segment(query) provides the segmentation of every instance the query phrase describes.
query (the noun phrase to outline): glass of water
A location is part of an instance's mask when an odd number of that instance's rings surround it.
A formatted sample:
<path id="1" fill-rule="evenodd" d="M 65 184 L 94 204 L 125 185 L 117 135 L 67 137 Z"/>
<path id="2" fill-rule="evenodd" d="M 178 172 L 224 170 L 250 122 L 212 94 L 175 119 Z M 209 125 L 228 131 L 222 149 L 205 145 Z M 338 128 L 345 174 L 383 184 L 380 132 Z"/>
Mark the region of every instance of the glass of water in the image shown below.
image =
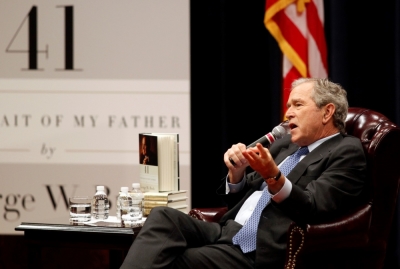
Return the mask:
<path id="1" fill-rule="evenodd" d="M 88 196 L 74 196 L 76 197 L 69 198 L 70 218 L 70 223 L 74 223 L 87 222 L 91 220 L 91 204 L 92 198 Z"/>

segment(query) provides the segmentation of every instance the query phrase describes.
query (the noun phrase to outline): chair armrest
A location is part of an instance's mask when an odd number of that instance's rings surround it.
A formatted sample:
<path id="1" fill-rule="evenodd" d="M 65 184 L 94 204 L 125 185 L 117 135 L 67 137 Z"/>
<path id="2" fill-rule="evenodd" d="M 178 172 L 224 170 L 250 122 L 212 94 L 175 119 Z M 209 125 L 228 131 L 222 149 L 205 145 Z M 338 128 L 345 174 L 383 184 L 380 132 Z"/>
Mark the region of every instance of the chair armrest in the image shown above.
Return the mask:
<path id="1" fill-rule="evenodd" d="M 189 211 L 189 215 L 194 218 L 208 222 L 219 222 L 220 218 L 227 212 L 227 207 L 219 207 L 215 208 L 195 208 Z"/>
<path id="2" fill-rule="evenodd" d="M 290 226 L 288 232 L 289 239 L 287 243 L 287 248 L 285 268 L 303 268 L 297 266 L 305 263 L 302 260 L 306 255 L 336 250 L 345 251 L 354 248 L 364 247 L 368 244 L 369 238 L 368 232 L 371 222 L 371 217 L 372 209 L 370 204 L 366 204 L 350 214 L 348 214 L 330 222 L 318 224 L 308 224 L 301 226 L 293 222 Z"/>

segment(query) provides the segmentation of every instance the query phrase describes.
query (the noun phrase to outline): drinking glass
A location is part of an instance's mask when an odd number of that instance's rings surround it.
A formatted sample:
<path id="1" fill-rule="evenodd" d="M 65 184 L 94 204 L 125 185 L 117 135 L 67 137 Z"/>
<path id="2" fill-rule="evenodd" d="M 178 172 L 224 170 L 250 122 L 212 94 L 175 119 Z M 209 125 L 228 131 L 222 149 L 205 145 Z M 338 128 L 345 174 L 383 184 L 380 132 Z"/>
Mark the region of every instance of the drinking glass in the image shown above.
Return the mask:
<path id="1" fill-rule="evenodd" d="M 74 223 L 87 222 L 91 220 L 91 197 L 87 196 L 74 196 L 76 197 L 69 198 L 70 218 L 70 223 Z"/>

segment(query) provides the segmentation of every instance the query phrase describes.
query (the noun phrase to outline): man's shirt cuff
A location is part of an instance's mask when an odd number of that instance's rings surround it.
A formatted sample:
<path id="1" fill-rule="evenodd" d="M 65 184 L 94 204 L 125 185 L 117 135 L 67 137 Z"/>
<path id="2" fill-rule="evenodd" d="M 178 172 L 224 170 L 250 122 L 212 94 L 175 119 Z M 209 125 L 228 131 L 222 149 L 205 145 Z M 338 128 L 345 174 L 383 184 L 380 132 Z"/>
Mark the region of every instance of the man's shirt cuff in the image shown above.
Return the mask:
<path id="1" fill-rule="evenodd" d="M 271 199 L 277 203 L 279 203 L 286 199 L 290 194 L 292 189 L 292 184 L 290 180 L 288 180 L 285 176 L 285 181 L 283 186 L 280 191 L 273 195 L 271 193 L 272 198 Z"/>
<path id="2" fill-rule="evenodd" d="M 235 184 L 229 183 L 228 176 L 226 178 L 226 194 L 231 193 L 236 193 L 243 189 L 245 182 L 246 173 L 245 173 L 242 179 L 239 183 Z"/>

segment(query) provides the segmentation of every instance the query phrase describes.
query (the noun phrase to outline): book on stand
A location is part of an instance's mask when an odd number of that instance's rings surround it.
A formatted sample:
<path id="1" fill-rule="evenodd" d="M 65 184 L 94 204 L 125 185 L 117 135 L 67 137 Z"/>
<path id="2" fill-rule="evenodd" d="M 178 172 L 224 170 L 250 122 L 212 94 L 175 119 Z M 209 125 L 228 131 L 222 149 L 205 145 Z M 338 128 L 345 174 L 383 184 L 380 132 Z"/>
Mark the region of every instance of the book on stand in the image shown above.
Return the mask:
<path id="1" fill-rule="evenodd" d="M 187 195 L 187 190 L 178 190 L 180 191 L 158 192 L 145 192 L 143 200 L 144 215 L 147 216 L 154 207 L 163 206 L 174 208 L 188 214 Z"/>
<path id="2" fill-rule="evenodd" d="M 140 175 L 139 175 L 141 187 L 143 192 L 158 192 L 179 190 L 179 135 L 176 133 L 139 133 L 139 157 Z"/>

